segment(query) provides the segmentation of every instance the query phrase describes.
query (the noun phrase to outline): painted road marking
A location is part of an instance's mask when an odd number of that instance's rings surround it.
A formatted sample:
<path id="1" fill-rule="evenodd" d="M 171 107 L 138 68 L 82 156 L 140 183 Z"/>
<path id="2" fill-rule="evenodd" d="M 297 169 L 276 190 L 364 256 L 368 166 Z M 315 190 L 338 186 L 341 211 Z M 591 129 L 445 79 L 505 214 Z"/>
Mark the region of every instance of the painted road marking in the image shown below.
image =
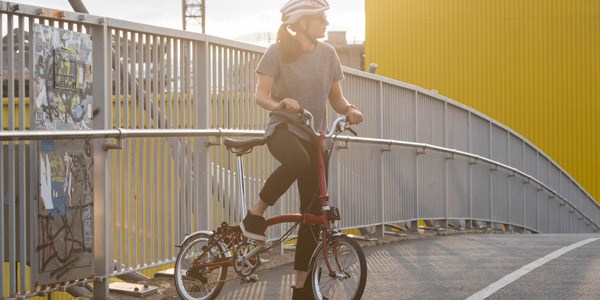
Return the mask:
<path id="1" fill-rule="evenodd" d="M 553 260 L 570 251 L 600 239 L 600 238 L 590 238 L 565 247 L 564 247 L 553 252 L 507 275 L 501 279 L 478 292 L 467 298 L 467 300 L 481 300 L 486 298 L 516 280 L 537 268 Z"/>

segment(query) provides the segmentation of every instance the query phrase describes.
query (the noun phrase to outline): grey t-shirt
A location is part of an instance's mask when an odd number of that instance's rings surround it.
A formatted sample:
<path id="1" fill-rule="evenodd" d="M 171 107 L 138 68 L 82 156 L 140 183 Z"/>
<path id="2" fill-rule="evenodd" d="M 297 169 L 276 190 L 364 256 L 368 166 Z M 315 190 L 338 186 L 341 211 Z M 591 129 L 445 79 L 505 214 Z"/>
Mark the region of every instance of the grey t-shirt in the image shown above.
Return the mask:
<path id="1" fill-rule="evenodd" d="M 334 48 L 330 45 L 318 42 L 314 51 L 302 54 L 296 61 L 289 63 L 283 61 L 278 44 L 271 45 L 265 53 L 255 72 L 271 76 L 274 80 L 270 96 L 276 101 L 280 101 L 286 98 L 292 98 L 298 101 L 299 105 L 313 114 L 315 129 L 319 131 L 325 131 L 327 126 L 326 113 L 326 104 L 332 83 L 339 81 L 344 78 L 340 61 Z M 277 125 L 285 121 L 284 117 L 270 112 L 270 119 L 265 130 L 265 137 L 270 136 Z M 305 131 L 293 124 L 288 124 L 288 129 L 301 138 L 308 140 L 312 140 Z"/>

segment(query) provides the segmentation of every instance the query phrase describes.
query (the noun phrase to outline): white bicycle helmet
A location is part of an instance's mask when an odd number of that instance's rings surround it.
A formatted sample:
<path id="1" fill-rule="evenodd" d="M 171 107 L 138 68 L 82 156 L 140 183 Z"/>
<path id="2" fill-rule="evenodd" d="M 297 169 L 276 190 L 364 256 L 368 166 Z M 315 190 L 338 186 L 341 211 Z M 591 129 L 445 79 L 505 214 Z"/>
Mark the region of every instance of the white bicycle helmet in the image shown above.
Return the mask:
<path id="1" fill-rule="evenodd" d="M 282 18 L 282 23 L 289 25 L 293 24 L 297 21 L 304 16 L 313 16 L 318 15 L 331 8 L 326 0 L 290 0 L 281 8 Z"/>

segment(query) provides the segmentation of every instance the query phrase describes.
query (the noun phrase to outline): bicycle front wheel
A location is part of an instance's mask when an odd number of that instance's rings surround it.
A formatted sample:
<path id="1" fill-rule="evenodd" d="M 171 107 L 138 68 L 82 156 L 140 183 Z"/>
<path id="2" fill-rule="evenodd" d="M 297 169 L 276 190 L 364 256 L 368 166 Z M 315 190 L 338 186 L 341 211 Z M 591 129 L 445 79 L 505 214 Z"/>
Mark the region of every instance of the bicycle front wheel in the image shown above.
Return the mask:
<path id="1" fill-rule="evenodd" d="M 364 291 L 367 278 L 367 267 L 364 253 L 359 245 L 353 240 L 345 236 L 334 237 L 328 241 L 327 247 L 327 253 L 324 252 L 322 244 L 315 250 L 310 271 L 310 276 L 313 294 L 316 299 L 360 299 Z M 326 255 L 330 268 L 327 265 L 325 257 Z"/>
<path id="2" fill-rule="evenodd" d="M 223 287 L 227 274 L 227 266 L 224 247 L 220 243 L 209 245 L 210 236 L 204 233 L 200 233 L 186 241 L 181 247 L 175 263 L 174 279 L 176 288 L 179 294 L 183 299 L 194 300 L 199 299 L 203 300 L 208 299 L 215 299 Z"/>

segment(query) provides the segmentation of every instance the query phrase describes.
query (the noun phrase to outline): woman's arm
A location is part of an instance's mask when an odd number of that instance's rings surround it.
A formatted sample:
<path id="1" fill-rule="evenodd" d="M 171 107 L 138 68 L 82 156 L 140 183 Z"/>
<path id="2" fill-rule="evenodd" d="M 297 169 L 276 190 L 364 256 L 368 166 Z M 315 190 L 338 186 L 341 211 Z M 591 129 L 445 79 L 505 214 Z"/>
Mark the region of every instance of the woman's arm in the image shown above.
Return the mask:
<path id="1" fill-rule="evenodd" d="M 255 94 L 255 103 L 265 109 L 271 111 L 282 111 L 294 113 L 299 111 L 299 105 L 296 100 L 289 98 L 284 99 L 280 102 L 275 101 L 271 96 L 271 93 L 274 79 L 270 76 L 265 74 L 259 73 L 257 86 Z"/>
<path id="2" fill-rule="evenodd" d="M 347 100 L 343 95 L 341 85 L 339 81 L 332 83 L 329 94 L 329 100 L 330 104 L 334 110 L 338 113 L 343 115 L 347 115 L 351 124 L 360 124 L 363 120 L 363 116 L 361 112 L 357 108 L 350 104 Z"/>

